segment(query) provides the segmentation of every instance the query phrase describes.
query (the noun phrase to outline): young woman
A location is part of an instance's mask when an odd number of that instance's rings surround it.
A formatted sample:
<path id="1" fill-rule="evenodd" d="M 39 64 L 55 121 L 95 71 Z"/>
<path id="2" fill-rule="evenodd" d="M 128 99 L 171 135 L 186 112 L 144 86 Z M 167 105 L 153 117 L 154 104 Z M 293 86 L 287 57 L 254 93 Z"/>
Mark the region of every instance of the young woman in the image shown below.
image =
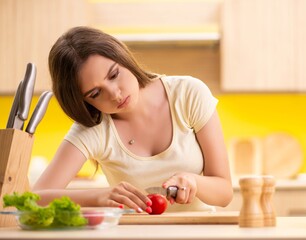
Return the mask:
<path id="1" fill-rule="evenodd" d="M 71 29 L 58 39 L 50 51 L 49 60 L 49 68 L 52 80 L 54 94 L 63 110 L 75 122 L 60 146 L 53 160 L 32 189 L 42 196 L 41 203 L 45 204 L 55 198 L 63 195 L 68 196 L 82 206 L 103 206 L 132 208 L 139 212 L 145 211 L 150 213 L 151 200 L 146 196 L 145 188 L 153 186 L 160 186 L 164 188 L 171 186 L 178 186 L 177 198 L 171 198 L 168 211 L 190 211 L 211 209 L 211 206 L 225 206 L 232 200 L 232 189 L 229 165 L 220 122 L 216 110 L 217 100 L 202 81 L 188 76 L 166 76 L 147 72 L 139 65 L 125 45 L 110 35 L 89 27 L 76 27 Z M 76 190 L 66 189 L 67 184 L 71 181 L 88 158 L 99 164 L 111 187 L 96 189 Z"/>

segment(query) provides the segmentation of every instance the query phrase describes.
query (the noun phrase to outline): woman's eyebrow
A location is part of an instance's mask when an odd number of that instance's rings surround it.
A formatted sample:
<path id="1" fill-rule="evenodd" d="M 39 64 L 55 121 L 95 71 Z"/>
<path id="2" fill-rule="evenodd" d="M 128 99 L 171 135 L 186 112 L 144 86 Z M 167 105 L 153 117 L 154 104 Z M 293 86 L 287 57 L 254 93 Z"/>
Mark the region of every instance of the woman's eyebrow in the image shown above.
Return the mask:
<path id="1" fill-rule="evenodd" d="M 106 79 L 110 74 L 113 69 L 117 63 L 115 63 L 117 62 L 113 63 L 109 69 L 107 74 L 106 75 L 104 79 Z"/>
<path id="2" fill-rule="evenodd" d="M 109 76 L 111 72 L 116 65 L 117 63 L 116 62 L 112 64 L 109 69 L 105 77 L 103 78 L 105 79 Z M 86 96 L 90 95 L 91 92 L 94 91 L 95 88 L 89 90 L 83 94 L 83 97 L 88 97 Z"/>

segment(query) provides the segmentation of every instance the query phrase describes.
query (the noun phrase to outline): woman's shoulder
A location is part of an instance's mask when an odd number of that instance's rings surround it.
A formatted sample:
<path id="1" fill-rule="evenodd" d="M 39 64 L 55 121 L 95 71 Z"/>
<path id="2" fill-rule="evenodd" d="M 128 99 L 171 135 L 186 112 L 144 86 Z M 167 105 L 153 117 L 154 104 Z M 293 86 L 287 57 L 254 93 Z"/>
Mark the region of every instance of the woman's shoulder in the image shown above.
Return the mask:
<path id="1" fill-rule="evenodd" d="M 187 75 L 172 75 L 174 76 L 163 75 L 162 77 L 161 75 L 161 79 L 168 84 L 173 85 L 180 85 L 191 86 L 200 84 L 201 85 L 206 85 L 203 81 L 195 77 Z"/>
<path id="2" fill-rule="evenodd" d="M 206 84 L 201 80 L 197 78 L 191 76 L 185 75 L 178 75 L 176 76 L 162 76 L 161 78 L 164 83 L 168 88 L 171 91 L 169 92 L 184 91 L 185 93 L 197 91 L 202 91 L 204 90 L 210 92 L 210 91 Z"/>
<path id="3" fill-rule="evenodd" d="M 181 120 L 182 118 L 189 128 L 193 128 L 197 131 L 206 123 L 213 112 L 215 108 L 218 101 L 212 94 L 210 90 L 204 82 L 197 78 L 189 76 L 166 76 L 162 78 L 162 80 L 166 88 L 170 94 L 170 99 L 174 106 L 177 114 L 181 114 Z"/>
<path id="4" fill-rule="evenodd" d="M 177 83 L 184 81 L 189 81 L 193 82 L 195 81 L 199 81 L 203 82 L 201 80 L 192 76 L 188 75 L 163 75 L 160 77 L 164 80 L 168 82 L 172 82 Z"/>
<path id="5" fill-rule="evenodd" d="M 91 136 L 89 137 L 95 136 L 100 137 L 98 136 L 102 133 L 103 125 L 107 124 L 106 123 L 105 119 L 104 122 L 102 119 L 102 122 L 92 127 L 87 127 L 83 125 L 76 122 L 73 123 L 66 137 L 70 135 L 71 137 L 71 135 L 75 137 L 77 136 L 82 137 L 86 137 Z"/>

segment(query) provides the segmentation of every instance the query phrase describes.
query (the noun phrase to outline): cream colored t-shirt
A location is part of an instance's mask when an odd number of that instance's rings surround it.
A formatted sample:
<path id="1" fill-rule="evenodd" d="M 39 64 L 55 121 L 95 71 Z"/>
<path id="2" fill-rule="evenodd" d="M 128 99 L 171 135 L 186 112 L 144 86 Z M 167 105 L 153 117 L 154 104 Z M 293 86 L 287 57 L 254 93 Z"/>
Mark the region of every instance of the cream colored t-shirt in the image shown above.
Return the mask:
<path id="1" fill-rule="evenodd" d="M 166 91 L 170 104 L 173 127 L 173 137 L 171 145 L 164 151 L 156 155 L 149 157 L 140 157 L 129 151 L 124 145 L 120 138 L 110 115 L 104 113 L 102 122 L 96 126 L 88 128 L 76 123 L 72 126 L 65 139 L 72 143 L 83 153 L 86 158 L 95 160 L 99 163 L 110 185 L 113 186 L 122 181 L 126 181 L 143 190 L 148 187 L 153 186 L 159 186 L 174 174 L 181 171 L 199 174 L 203 174 L 204 159 L 199 145 L 196 139 L 195 135 L 208 121 L 215 110 L 218 100 L 213 97 L 209 89 L 201 80 L 188 76 L 162 76 L 161 79 Z M 212 210 L 212 207 L 206 205 L 196 198 L 193 203 L 184 205 L 180 204 L 169 205 L 168 211 L 189 211 Z"/>

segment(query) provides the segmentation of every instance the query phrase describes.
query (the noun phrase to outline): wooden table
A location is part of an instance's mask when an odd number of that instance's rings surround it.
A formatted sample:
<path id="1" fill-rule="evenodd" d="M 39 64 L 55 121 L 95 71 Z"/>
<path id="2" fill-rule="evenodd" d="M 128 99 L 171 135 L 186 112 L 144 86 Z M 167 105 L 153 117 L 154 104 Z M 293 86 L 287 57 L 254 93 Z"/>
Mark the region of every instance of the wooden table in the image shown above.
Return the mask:
<path id="1" fill-rule="evenodd" d="M 185 225 L 119 225 L 109 229 L 94 230 L 64 231 L 26 231 L 15 228 L 0 228 L 0 239 L 45 239 L 49 240 L 54 239 L 72 239 L 76 240 L 81 239 L 108 239 L 133 240 L 148 239 L 157 240 L 176 239 L 180 240 L 187 239 L 205 240 L 210 239 L 218 240 L 223 239 L 300 239 L 306 239 L 306 217 L 281 217 L 277 218 L 277 227 L 249 228 L 241 228 L 236 224 L 207 224 Z"/>

